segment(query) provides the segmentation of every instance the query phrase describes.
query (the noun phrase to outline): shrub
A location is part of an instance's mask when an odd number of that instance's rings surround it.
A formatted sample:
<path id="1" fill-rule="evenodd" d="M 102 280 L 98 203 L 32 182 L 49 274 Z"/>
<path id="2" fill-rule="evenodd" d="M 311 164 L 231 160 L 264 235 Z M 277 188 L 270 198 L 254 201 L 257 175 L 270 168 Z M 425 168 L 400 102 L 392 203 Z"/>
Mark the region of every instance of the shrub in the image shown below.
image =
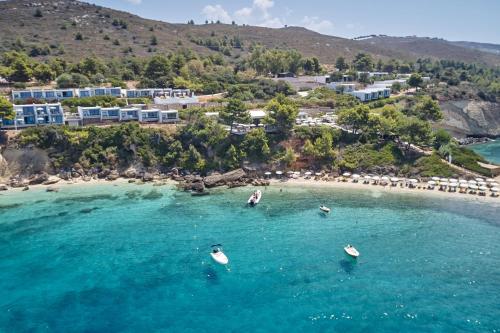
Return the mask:
<path id="1" fill-rule="evenodd" d="M 443 177 L 452 177 L 456 172 L 447 164 L 443 162 L 438 154 L 434 154 L 430 156 L 425 156 L 418 159 L 415 163 L 415 167 L 417 167 L 421 176 L 426 177 L 432 177 L 436 176 Z"/>

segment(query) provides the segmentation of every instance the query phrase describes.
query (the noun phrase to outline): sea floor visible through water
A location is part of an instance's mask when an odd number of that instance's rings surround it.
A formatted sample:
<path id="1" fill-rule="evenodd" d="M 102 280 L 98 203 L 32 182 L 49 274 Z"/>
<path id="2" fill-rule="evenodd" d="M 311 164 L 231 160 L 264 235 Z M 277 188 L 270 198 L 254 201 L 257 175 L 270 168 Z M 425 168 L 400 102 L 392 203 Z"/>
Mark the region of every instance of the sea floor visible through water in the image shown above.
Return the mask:
<path id="1" fill-rule="evenodd" d="M 39 188 L 24 192 L 9 192 L 0 196 L 0 332 L 350 332 L 500 332 L 500 222 L 499 205 L 495 203 L 410 195 L 367 190 L 280 186 L 264 187 L 261 203 L 252 209 L 245 204 L 254 188 L 220 189 L 205 197 L 193 197 L 170 186 L 97 184 L 90 186 L 66 186 L 58 193 L 48 193 Z M 228 266 L 217 265 L 209 256 L 211 244 L 221 243 L 230 261 Z M 362 253 L 357 260 L 348 257 L 342 249 L 349 242 Z M 321 203 L 331 208 L 330 215 L 319 212 Z"/>
<path id="2" fill-rule="evenodd" d="M 491 163 L 500 164 L 500 139 L 497 139 L 497 140 L 484 143 L 469 145 L 468 147 L 470 148 L 482 156 Z"/>

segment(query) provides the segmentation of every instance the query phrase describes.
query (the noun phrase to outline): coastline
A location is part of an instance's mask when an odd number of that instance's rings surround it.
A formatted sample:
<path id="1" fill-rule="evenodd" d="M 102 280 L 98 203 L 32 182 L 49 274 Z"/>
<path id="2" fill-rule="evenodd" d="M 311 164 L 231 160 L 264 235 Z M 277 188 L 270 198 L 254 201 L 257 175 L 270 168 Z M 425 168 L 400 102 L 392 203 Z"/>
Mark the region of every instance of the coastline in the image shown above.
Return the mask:
<path id="1" fill-rule="evenodd" d="M 471 202 L 495 203 L 500 205 L 500 197 L 482 196 L 456 192 L 441 191 L 437 189 L 431 190 L 424 188 L 420 189 L 416 188 L 386 186 L 369 184 L 364 184 L 361 182 L 355 183 L 350 179 L 346 182 L 340 181 L 340 177 L 333 181 L 319 180 L 299 178 L 299 179 L 286 178 L 282 179 L 269 179 L 269 186 L 275 188 L 290 187 L 320 188 L 343 189 L 357 191 L 369 191 L 373 193 L 386 193 L 405 196 L 405 195 L 432 197 L 444 199 L 451 199 L 464 200 Z M 84 187 L 101 185 L 118 186 L 127 184 L 140 186 L 148 184 L 154 186 L 176 186 L 180 182 L 170 179 L 164 179 L 145 182 L 138 180 L 130 183 L 129 179 L 120 177 L 115 180 L 93 179 L 86 181 L 80 178 L 72 181 L 66 181 L 62 180 L 56 184 L 50 185 L 37 184 L 29 186 L 30 190 L 46 190 L 51 187 L 58 189 L 66 188 L 71 186 L 78 187 L 84 186 Z M 0 192 L 0 196 L 3 195 L 8 196 L 9 193 L 18 193 L 23 192 L 23 187 L 17 188 L 10 188 L 6 191 Z M 226 186 L 219 186 L 212 189 L 217 189 L 226 188 Z M 253 187 L 250 183 L 247 187 Z"/>
<path id="2" fill-rule="evenodd" d="M 483 196 L 459 193 L 460 192 L 447 192 L 438 190 L 437 188 L 433 190 L 423 189 L 412 189 L 405 187 L 397 187 L 368 184 L 363 184 L 362 182 L 354 183 L 351 181 L 345 182 L 337 181 L 332 181 L 297 179 L 287 179 L 283 181 L 282 180 L 272 179 L 271 182 L 271 186 L 292 187 L 322 188 L 343 189 L 365 191 L 384 193 L 390 193 L 396 195 L 402 195 L 419 196 L 432 197 L 444 199 L 448 199 L 452 198 L 460 200 L 465 200 L 471 202 L 495 203 L 500 205 L 500 197 Z"/>

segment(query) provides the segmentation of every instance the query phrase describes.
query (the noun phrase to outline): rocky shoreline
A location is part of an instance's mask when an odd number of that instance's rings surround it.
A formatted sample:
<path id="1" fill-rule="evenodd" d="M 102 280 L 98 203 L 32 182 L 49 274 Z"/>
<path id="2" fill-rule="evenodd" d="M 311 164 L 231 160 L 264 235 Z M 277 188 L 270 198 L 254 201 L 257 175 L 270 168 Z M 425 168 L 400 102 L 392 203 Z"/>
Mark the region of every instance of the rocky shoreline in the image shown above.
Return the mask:
<path id="1" fill-rule="evenodd" d="M 486 143 L 491 141 L 495 141 L 494 139 L 487 137 L 465 137 L 467 138 L 458 139 L 459 146 L 460 145 L 469 145 L 482 143 Z"/>
<path id="2" fill-rule="evenodd" d="M 40 185 L 48 186 L 47 191 L 57 192 L 57 184 L 62 181 L 90 182 L 99 180 L 112 181 L 120 179 L 124 179 L 131 183 L 138 182 L 164 182 L 168 180 L 172 180 L 176 182 L 178 188 L 185 191 L 189 191 L 194 195 L 200 195 L 209 194 L 208 189 L 216 187 L 225 186 L 231 188 L 250 185 L 257 186 L 268 186 L 270 181 L 256 177 L 252 177 L 244 169 L 238 169 L 225 173 L 212 173 L 205 177 L 195 174 L 180 174 L 178 170 L 174 169 L 170 172 L 165 174 L 158 172 L 140 172 L 134 169 L 128 169 L 121 173 L 115 170 L 104 170 L 96 174 L 88 175 L 78 170 L 51 175 L 45 172 L 25 178 L 17 176 L 11 178 L 3 184 L 0 183 L 0 191 L 5 191 L 11 188 L 23 188 L 23 190 L 29 190 L 29 186 Z"/>

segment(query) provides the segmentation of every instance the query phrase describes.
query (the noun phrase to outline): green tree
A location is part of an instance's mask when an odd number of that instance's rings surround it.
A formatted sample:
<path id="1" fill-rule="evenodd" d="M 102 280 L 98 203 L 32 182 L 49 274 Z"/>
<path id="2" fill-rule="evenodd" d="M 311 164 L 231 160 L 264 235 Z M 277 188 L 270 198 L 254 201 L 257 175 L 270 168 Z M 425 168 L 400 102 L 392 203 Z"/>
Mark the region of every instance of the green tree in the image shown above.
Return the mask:
<path id="1" fill-rule="evenodd" d="M 52 70 L 50 66 L 46 64 L 40 63 L 34 68 L 33 73 L 34 78 L 39 81 L 45 83 L 52 81 L 55 77 L 55 73 Z"/>
<path id="2" fill-rule="evenodd" d="M 152 37 L 151 35 L 150 41 L 150 45 L 154 46 L 158 45 L 158 41 L 156 36 L 154 34 Z"/>
<path id="3" fill-rule="evenodd" d="M 195 147 L 191 144 L 190 146 L 189 144 L 188 150 L 183 153 L 181 157 L 182 165 L 185 168 L 192 171 L 202 171 L 204 170 L 206 166 L 206 162 L 203 158 L 203 157 Z"/>
<path id="4" fill-rule="evenodd" d="M 437 101 L 433 100 L 430 96 L 423 96 L 420 101 L 420 102 L 416 104 L 415 108 L 414 113 L 417 117 L 423 120 L 438 121 L 442 119 L 443 117 L 440 107 Z"/>
<path id="5" fill-rule="evenodd" d="M 297 74 L 301 66 L 302 60 L 302 55 L 298 52 L 296 50 L 292 50 L 287 53 L 288 70 L 293 73 Z"/>
<path id="6" fill-rule="evenodd" d="M 353 66 L 355 70 L 360 71 L 372 71 L 373 69 L 374 63 L 372 58 L 370 55 L 363 53 L 358 53 L 355 57 L 353 61 Z"/>
<path id="7" fill-rule="evenodd" d="M 145 70 L 144 76 L 149 79 L 153 80 L 157 80 L 161 77 L 167 77 L 171 75 L 171 68 L 170 63 L 167 58 L 160 55 L 156 55 L 151 58 L 147 64 Z"/>
<path id="8" fill-rule="evenodd" d="M 11 73 L 9 79 L 10 81 L 19 82 L 28 82 L 32 76 L 32 72 L 28 65 L 28 63 L 21 58 L 19 58 L 12 63 L 10 67 L 11 69 Z"/>
<path id="9" fill-rule="evenodd" d="M 80 41 L 84 40 L 83 39 L 83 37 L 82 33 L 78 32 L 77 32 L 75 36 L 75 40 Z"/>
<path id="10" fill-rule="evenodd" d="M 320 137 L 316 138 L 314 144 L 315 158 L 324 162 L 328 162 L 328 163 L 332 162 L 335 157 L 335 153 L 333 149 L 333 138 L 331 132 L 326 129 L 323 129 Z"/>
<path id="11" fill-rule="evenodd" d="M 452 141 L 452 137 L 446 130 L 442 129 L 437 129 L 433 134 L 433 142 L 434 148 L 439 149 L 443 146 L 447 145 Z"/>
<path id="12" fill-rule="evenodd" d="M 338 57 L 336 60 L 336 62 L 335 67 L 341 72 L 345 70 L 349 67 L 344 57 Z"/>
<path id="13" fill-rule="evenodd" d="M 423 80 L 420 74 L 416 73 L 415 73 L 411 75 L 407 82 L 410 87 L 413 87 L 417 89 L 422 86 Z"/>
<path id="14" fill-rule="evenodd" d="M 278 94 L 276 97 L 269 102 L 266 107 L 267 113 L 265 120 L 266 123 L 274 126 L 277 132 L 280 136 L 287 137 L 292 129 L 295 123 L 298 113 L 298 106 L 290 99 L 286 97 L 282 94 Z"/>
<path id="15" fill-rule="evenodd" d="M 0 96 L 0 119 L 13 119 L 15 115 L 14 111 L 13 106 L 6 98 Z"/>
<path id="16" fill-rule="evenodd" d="M 315 148 L 310 139 L 306 139 L 303 146 L 302 151 L 305 156 L 312 158 L 314 158 L 315 154 Z"/>
<path id="17" fill-rule="evenodd" d="M 407 143 L 407 150 L 409 149 L 411 144 L 418 146 L 427 145 L 432 142 L 432 134 L 430 124 L 426 121 L 421 120 L 415 117 L 408 117 L 401 121 L 399 131 L 401 134 L 400 138 Z"/>
<path id="18" fill-rule="evenodd" d="M 349 126 L 352 130 L 354 134 L 357 134 L 360 129 L 362 130 L 368 125 L 369 117 L 369 113 L 370 111 L 367 105 L 360 105 L 350 109 L 345 109 L 340 112 L 338 116 L 338 124 Z"/>
<path id="19" fill-rule="evenodd" d="M 232 169 L 238 168 L 239 167 L 241 162 L 241 158 L 245 156 L 238 150 L 235 146 L 231 144 L 225 155 L 224 161 L 227 168 Z"/>
<path id="20" fill-rule="evenodd" d="M 296 156 L 294 151 L 293 148 L 289 147 L 287 147 L 285 151 L 285 155 L 283 156 L 282 160 L 287 166 L 291 166 L 296 160 Z"/>
<path id="21" fill-rule="evenodd" d="M 57 86 L 59 88 L 75 88 L 89 86 L 90 82 L 90 80 L 84 75 L 78 73 L 77 73 L 70 74 L 63 74 L 59 76 L 56 80 Z"/>
<path id="22" fill-rule="evenodd" d="M 233 98 L 229 100 L 227 105 L 221 113 L 221 119 L 227 124 L 231 126 L 230 133 L 232 133 L 233 125 L 236 123 L 240 123 L 247 124 L 251 123 L 251 118 L 246 108 L 246 106 L 241 100 Z"/>
<path id="23" fill-rule="evenodd" d="M 34 14 L 34 17 L 40 18 L 44 16 L 43 15 L 42 11 L 38 8 L 37 8 Z"/>
<path id="24" fill-rule="evenodd" d="M 244 139 L 241 145 L 242 150 L 245 152 L 248 157 L 260 161 L 265 159 L 270 155 L 270 151 L 268 139 L 265 132 L 263 128 L 256 128 L 251 130 L 246 134 Z"/>

